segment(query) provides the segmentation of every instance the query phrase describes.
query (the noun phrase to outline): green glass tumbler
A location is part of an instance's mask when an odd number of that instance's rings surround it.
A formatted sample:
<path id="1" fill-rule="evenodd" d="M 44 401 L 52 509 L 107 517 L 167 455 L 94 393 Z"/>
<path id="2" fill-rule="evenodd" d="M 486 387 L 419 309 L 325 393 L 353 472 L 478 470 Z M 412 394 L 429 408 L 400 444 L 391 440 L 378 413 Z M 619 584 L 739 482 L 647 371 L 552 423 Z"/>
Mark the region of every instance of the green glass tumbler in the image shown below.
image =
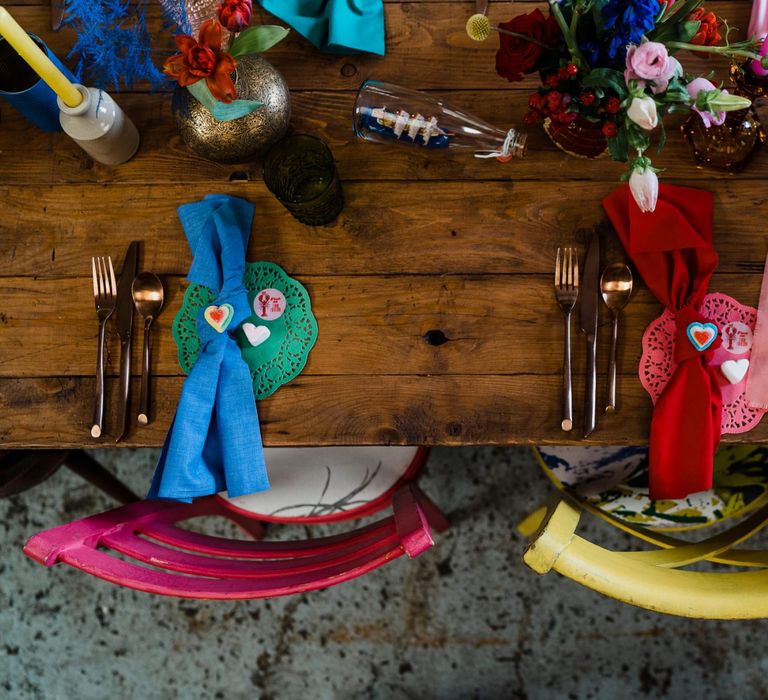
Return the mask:
<path id="1" fill-rule="evenodd" d="M 299 134 L 286 137 L 275 144 L 266 155 L 263 165 L 263 179 L 268 188 L 298 221 L 308 225 L 317 226 L 330 224 L 339 216 L 344 204 L 343 193 L 332 153 L 325 142 L 313 136 Z"/>

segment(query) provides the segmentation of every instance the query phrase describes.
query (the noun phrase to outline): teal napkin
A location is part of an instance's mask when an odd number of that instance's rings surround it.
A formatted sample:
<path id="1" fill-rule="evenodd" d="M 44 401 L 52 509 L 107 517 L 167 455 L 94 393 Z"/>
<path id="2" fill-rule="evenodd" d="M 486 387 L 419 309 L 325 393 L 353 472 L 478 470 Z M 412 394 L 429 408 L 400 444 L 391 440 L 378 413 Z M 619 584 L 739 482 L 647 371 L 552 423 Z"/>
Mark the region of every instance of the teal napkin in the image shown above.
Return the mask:
<path id="1" fill-rule="evenodd" d="M 383 0 L 258 0 L 263 8 L 288 24 L 322 51 L 340 54 L 363 52 L 385 55 L 385 41 Z"/>

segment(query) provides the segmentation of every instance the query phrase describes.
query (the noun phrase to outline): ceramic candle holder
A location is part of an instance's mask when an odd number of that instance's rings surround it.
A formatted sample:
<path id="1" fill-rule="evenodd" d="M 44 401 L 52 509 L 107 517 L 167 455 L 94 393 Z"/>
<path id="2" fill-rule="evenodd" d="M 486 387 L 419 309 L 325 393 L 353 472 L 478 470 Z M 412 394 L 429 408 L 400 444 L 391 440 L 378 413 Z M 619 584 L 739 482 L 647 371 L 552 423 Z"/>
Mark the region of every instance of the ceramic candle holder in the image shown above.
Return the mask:
<path id="1" fill-rule="evenodd" d="M 135 126 L 113 99 L 105 92 L 95 88 L 87 88 L 77 84 L 76 89 L 83 95 L 83 100 L 77 107 L 67 107 L 59 97 L 60 122 L 63 129 L 78 145 L 96 161 L 108 165 L 118 165 L 127 161 L 136 153 L 139 145 L 139 135 Z"/>

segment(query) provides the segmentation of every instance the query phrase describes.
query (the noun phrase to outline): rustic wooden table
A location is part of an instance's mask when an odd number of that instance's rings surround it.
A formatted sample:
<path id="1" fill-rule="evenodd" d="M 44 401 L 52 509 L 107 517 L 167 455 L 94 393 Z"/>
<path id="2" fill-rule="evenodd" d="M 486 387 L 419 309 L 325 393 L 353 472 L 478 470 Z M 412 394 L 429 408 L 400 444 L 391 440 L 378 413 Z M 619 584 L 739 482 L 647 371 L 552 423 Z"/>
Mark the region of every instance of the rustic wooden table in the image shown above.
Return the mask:
<path id="1" fill-rule="evenodd" d="M 137 90 L 116 95 L 141 132 L 142 146 L 133 161 L 114 169 L 93 162 L 64 135 L 37 132 L 4 103 L 0 104 L 0 262 L 0 447 L 69 447 L 113 444 L 108 434 L 99 444 L 89 438 L 94 380 L 96 323 L 90 277 L 91 255 L 111 255 L 119 264 L 131 239 L 144 240 L 141 268 L 164 276 L 168 303 L 155 332 L 155 421 L 147 428 L 133 427 L 125 446 L 160 446 L 170 424 L 182 381 L 170 324 L 181 303 L 190 256 L 176 214 L 176 206 L 215 191 L 246 197 L 257 205 L 249 259 L 275 261 L 308 286 L 321 333 L 303 374 L 258 406 L 266 445 L 379 444 L 561 443 L 579 438 L 584 368 L 583 336 L 574 332 L 576 429 L 570 436 L 559 429 L 562 326 L 552 287 L 555 248 L 573 242 L 575 229 L 591 226 L 603 216 L 599 200 L 616 186 L 622 164 L 577 160 L 554 149 L 538 126 L 530 127 L 528 158 L 507 164 L 358 142 L 349 124 L 355 89 L 368 76 L 433 91 L 504 128 L 519 122 L 535 80 L 509 85 L 494 73 L 495 37 L 478 46 L 463 33 L 473 2 L 416 0 L 386 3 L 387 57 L 322 55 L 295 34 L 266 55 L 286 76 L 292 91 L 294 129 L 326 138 L 337 158 L 348 204 L 335 225 L 311 230 L 298 223 L 265 191 L 258 164 L 222 166 L 192 156 L 174 132 L 168 95 Z M 677 131 L 671 130 L 661 164 L 665 181 L 709 188 L 715 193 L 715 241 L 722 258 L 710 289 L 725 292 L 750 305 L 757 302 L 765 251 L 766 153 L 758 154 L 746 172 L 736 177 L 696 169 Z M 641 284 L 628 309 L 622 333 L 618 414 L 600 417 L 593 443 L 640 443 L 647 439 L 651 403 L 636 377 L 642 331 L 661 309 Z M 71 32 L 50 33 L 48 0 L 16 0 L 8 5 L 23 27 L 42 36 L 59 56 L 65 56 L 72 42 Z M 115 329 L 109 326 L 107 432 L 114 429 L 119 352 Z M 749 2 L 712 2 L 710 7 L 739 27 L 747 27 Z M 538 4 L 493 2 L 491 19 L 501 22 Z M 623 258 L 617 241 L 604 246 L 603 264 Z M 768 422 L 752 432 L 727 439 L 768 440 Z M 609 332 L 603 328 L 600 349 L 601 392 Z M 155 6 L 148 13 L 152 28 L 161 26 Z M 702 60 L 688 59 L 688 70 L 706 69 Z M 138 373 L 140 343 L 135 343 L 133 368 Z"/>

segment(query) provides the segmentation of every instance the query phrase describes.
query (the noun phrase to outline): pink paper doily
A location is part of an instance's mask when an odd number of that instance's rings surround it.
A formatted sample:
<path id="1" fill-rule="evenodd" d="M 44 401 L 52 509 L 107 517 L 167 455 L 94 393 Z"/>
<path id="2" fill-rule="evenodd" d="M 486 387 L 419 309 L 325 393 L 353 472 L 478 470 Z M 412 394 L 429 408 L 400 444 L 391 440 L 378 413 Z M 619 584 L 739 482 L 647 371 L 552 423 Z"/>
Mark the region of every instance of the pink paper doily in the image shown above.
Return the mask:
<path id="1" fill-rule="evenodd" d="M 674 317 L 668 309 L 662 315 L 649 324 L 644 333 L 642 342 L 643 350 L 639 367 L 639 376 L 641 383 L 655 404 L 673 373 L 674 367 L 673 356 L 675 329 Z M 739 384 L 731 385 L 718 371 L 718 377 L 723 400 L 721 432 L 731 434 L 747 432 L 757 425 L 766 411 L 748 407 L 745 397 L 746 375 Z M 756 308 L 741 304 L 731 297 L 720 293 L 713 293 L 705 296 L 701 309 L 702 315 L 717 325 L 720 332 L 732 322 L 745 324 L 753 333 L 757 314 Z M 714 354 L 709 364 L 718 368 L 727 359 L 750 359 L 751 349 L 741 352 L 727 350 L 728 339 L 723 336 L 723 344 Z"/>

